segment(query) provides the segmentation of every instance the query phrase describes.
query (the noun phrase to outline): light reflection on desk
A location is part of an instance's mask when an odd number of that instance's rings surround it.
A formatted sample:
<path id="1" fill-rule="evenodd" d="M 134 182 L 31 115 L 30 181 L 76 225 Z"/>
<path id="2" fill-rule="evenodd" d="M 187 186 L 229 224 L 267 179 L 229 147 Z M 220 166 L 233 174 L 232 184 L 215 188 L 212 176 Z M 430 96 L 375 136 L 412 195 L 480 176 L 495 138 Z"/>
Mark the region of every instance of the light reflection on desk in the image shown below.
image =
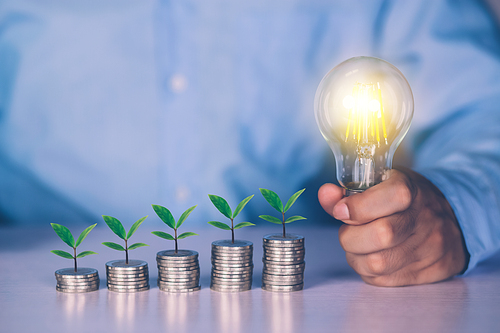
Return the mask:
<path id="1" fill-rule="evenodd" d="M 61 309 L 64 314 L 64 320 L 68 328 L 73 327 L 77 325 L 84 325 L 85 317 L 86 317 L 85 313 L 86 309 L 95 307 L 99 300 L 99 291 L 97 291 L 86 293 L 70 293 L 58 292 L 54 291 L 57 293 L 56 302 L 57 306 Z"/>
<path id="2" fill-rule="evenodd" d="M 107 303 L 106 307 L 109 313 L 109 318 L 113 321 L 117 331 L 123 332 L 126 331 L 135 331 L 135 324 L 136 318 L 141 317 L 144 312 L 147 311 L 147 305 L 149 296 L 149 292 L 145 291 L 141 292 L 134 292 L 126 293 L 106 291 L 107 297 Z"/>
<path id="3" fill-rule="evenodd" d="M 163 326 L 165 332 L 197 332 L 193 324 L 197 322 L 199 311 L 199 292 L 177 293 L 158 291 L 157 298 L 159 316 L 163 319 L 164 324 Z"/>
<path id="4" fill-rule="evenodd" d="M 268 327 L 270 332 L 303 332 L 303 316 L 304 312 L 303 307 L 303 291 L 287 293 L 273 292 L 262 291 L 262 306 L 265 323 L 265 327 Z"/>
<path id="5" fill-rule="evenodd" d="M 217 328 L 217 332 L 222 333 L 236 333 L 249 331 L 249 323 L 254 324 L 249 319 L 250 313 L 247 309 L 252 308 L 253 300 L 252 293 L 249 291 L 239 293 L 210 291 L 212 308 L 214 319 L 218 326 Z M 242 326 L 246 324 L 245 328 Z"/>

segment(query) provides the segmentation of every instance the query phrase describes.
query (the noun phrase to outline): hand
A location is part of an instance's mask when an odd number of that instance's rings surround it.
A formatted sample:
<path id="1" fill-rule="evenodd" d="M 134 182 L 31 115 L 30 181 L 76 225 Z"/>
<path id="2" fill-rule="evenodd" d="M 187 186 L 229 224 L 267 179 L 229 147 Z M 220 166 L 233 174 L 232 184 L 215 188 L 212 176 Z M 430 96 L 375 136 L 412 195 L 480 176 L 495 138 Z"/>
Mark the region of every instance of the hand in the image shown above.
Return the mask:
<path id="1" fill-rule="evenodd" d="M 347 261 L 366 283 L 379 286 L 400 286 L 431 283 L 446 279 L 462 272 L 467 264 L 468 256 L 460 229 L 455 216 L 448 202 L 439 190 L 429 181 L 421 175 L 410 170 L 399 171 L 391 170 L 387 180 L 363 192 L 344 198 L 344 189 L 332 184 L 325 184 L 319 189 L 318 198 L 326 212 L 345 223 L 339 229 L 340 244 L 346 252 Z"/>

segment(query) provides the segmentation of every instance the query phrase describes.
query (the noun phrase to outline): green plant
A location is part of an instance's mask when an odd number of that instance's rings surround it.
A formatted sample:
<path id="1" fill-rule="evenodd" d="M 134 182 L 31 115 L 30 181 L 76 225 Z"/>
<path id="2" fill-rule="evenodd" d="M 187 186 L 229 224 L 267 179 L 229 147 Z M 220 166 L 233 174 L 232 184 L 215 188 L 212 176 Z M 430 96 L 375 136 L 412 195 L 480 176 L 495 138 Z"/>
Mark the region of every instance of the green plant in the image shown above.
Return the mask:
<path id="1" fill-rule="evenodd" d="M 175 241 L 175 253 L 179 252 L 178 251 L 178 239 L 183 239 L 190 236 L 194 236 L 199 234 L 191 232 L 185 232 L 177 236 L 177 230 L 184 222 L 191 213 L 197 206 L 197 205 L 191 207 L 184 212 L 182 214 L 177 223 L 174 218 L 170 211 L 166 208 L 162 206 L 158 205 L 152 205 L 153 209 L 161 220 L 168 226 L 174 230 L 174 236 L 164 232 L 158 231 L 153 231 L 152 234 L 165 239 Z"/>
<path id="2" fill-rule="evenodd" d="M 283 237 L 287 237 L 286 236 L 285 224 L 293 222 L 299 220 L 303 220 L 307 218 L 300 216 L 291 216 L 285 220 L 285 214 L 291 207 L 295 202 L 300 195 L 305 191 L 305 188 L 296 192 L 290 197 L 288 201 L 284 207 L 278 195 L 274 192 L 266 189 L 260 188 L 260 192 L 268 203 L 279 212 L 282 214 L 282 220 L 270 215 L 260 215 L 259 217 L 269 222 L 283 225 Z"/>
<path id="3" fill-rule="evenodd" d="M 231 226 L 221 222 L 216 221 L 212 221 L 208 222 L 210 224 L 218 228 L 225 230 L 231 230 L 232 234 L 232 243 L 234 243 L 234 230 L 248 226 L 252 226 L 256 224 L 248 222 L 242 222 L 235 225 L 233 221 L 246 205 L 253 197 L 255 195 L 252 195 L 242 200 L 237 206 L 233 214 L 231 210 L 229 205 L 225 199 L 219 196 L 208 194 L 211 201 L 218 210 L 231 221 Z"/>
<path id="4" fill-rule="evenodd" d="M 87 236 L 90 232 L 96 225 L 96 223 L 86 228 L 80 235 L 75 243 L 73 236 L 67 227 L 55 223 L 51 223 L 52 227 L 58 236 L 68 245 L 73 248 L 74 255 L 64 251 L 60 250 L 55 250 L 49 251 L 61 257 L 74 260 L 74 271 L 77 272 L 77 258 L 82 258 L 89 255 L 94 254 L 98 254 L 92 251 L 83 251 L 77 255 L 76 249 Z"/>
<path id="5" fill-rule="evenodd" d="M 111 230 L 119 237 L 125 241 L 125 248 L 117 243 L 109 242 L 103 242 L 102 244 L 112 249 L 120 251 L 125 251 L 126 257 L 126 264 L 130 263 L 129 262 L 129 258 L 128 251 L 141 247 L 150 245 L 142 243 L 135 243 L 129 246 L 128 245 L 128 239 L 132 236 L 142 223 L 148 216 L 143 217 L 134 223 L 127 234 L 122 224 L 119 220 L 115 218 L 110 216 L 102 215 L 103 219 Z"/>

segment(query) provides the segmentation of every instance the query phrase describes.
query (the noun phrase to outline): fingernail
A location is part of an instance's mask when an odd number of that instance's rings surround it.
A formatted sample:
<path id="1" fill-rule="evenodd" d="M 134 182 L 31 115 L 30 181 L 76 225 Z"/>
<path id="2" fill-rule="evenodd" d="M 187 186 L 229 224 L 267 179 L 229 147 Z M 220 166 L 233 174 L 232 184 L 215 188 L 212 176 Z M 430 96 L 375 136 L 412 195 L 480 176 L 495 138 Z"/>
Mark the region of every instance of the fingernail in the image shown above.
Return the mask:
<path id="1" fill-rule="evenodd" d="M 350 216 L 348 208 L 346 204 L 345 203 L 341 203 L 339 204 L 338 204 L 334 207 L 333 212 L 334 217 L 339 220 L 349 220 Z"/>

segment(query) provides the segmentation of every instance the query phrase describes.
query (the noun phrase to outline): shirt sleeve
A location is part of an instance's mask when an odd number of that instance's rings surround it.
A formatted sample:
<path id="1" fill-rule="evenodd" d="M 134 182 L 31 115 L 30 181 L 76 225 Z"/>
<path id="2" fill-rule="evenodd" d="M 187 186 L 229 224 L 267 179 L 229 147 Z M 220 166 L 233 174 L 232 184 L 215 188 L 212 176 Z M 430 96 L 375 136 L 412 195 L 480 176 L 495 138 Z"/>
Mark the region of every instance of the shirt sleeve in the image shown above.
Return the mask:
<path id="1" fill-rule="evenodd" d="M 418 1 L 412 2 L 385 2 L 380 12 L 375 31 L 379 34 L 375 37 L 378 56 L 390 61 L 400 68 L 407 78 L 413 90 L 415 101 L 415 114 L 413 123 L 405 143 L 413 153 L 413 169 L 423 175 L 439 188 L 452 206 L 463 234 L 470 259 L 466 274 L 480 262 L 496 252 L 500 247 L 500 116 L 498 99 L 500 95 L 500 53 L 498 31 L 494 21 L 480 3 L 472 1 Z M 411 20 L 401 12 L 415 12 Z"/>

